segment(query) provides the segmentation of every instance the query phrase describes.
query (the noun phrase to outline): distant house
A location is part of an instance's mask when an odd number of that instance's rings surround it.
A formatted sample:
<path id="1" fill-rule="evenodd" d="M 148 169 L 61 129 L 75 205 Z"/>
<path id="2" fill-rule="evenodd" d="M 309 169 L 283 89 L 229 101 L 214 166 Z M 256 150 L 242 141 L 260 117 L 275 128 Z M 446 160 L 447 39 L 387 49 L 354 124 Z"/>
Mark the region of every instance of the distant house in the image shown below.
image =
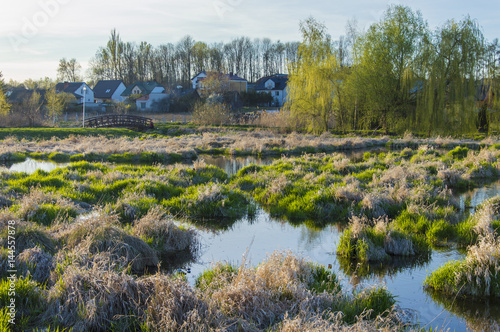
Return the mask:
<path id="1" fill-rule="evenodd" d="M 71 94 L 76 98 L 76 103 L 81 104 L 83 103 L 85 94 L 85 104 L 94 104 L 94 92 L 86 83 L 82 82 L 65 82 L 63 83 L 58 83 L 56 86 L 56 91 L 59 93 L 63 92 Z M 84 88 L 86 89 L 84 92 Z"/>
<path id="2" fill-rule="evenodd" d="M 165 99 L 169 97 L 164 87 L 156 82 L 151 81 L 149 82 L 136 82 L 127 87 L 121 95 L 123 97 L 128 98 L 132 96 L 137 96 L 136 101 L 137 110 L 142 111 L 151 110 L 154 108 L 155 104 L 160 102 Z"/>
<path id="3" fill-rule="evenodd" d="M 206 72 L 207 71 L 202 71 L 196 75 L 191 79 L 192 81 L 192 88 L 196 90 L 197 89 L 199 88 L 199 80 L 208 76 Z"/>
<path id="4" fill-rule="evenodd" d="M 279 74 L 265 77 L 260 79 L 256 82 L 255 89 L 256 93 L 269 93 L 273 97 L 275 106 L 282 107 L 286 101 L 287 95 L 287 89 L 288 75 Z"/>
<path id="5" fill-rule="evenodd" d="M 202 71 L 192 78 L 193 89 L 200 90 L 204 90 L 203 82 L 209 74 L 217 74 L 223 79 L 228 81 L 227 91 L 235 91 L 239 93 L 243 92 L 247 92 L 248 82 L 246 79 L 237 76 L 232 73 L 228 74 L 216 73 L 207 73 L 206 71 Z"/>
<path id="6" fill-rule="evenodd" d="M 126 99 L 121 95 L 126 89 L 126 87 L 121 80 L 100 80 L 95 86 L 93 90 L 95 103 L 106 103 L 121 102 Z"/>

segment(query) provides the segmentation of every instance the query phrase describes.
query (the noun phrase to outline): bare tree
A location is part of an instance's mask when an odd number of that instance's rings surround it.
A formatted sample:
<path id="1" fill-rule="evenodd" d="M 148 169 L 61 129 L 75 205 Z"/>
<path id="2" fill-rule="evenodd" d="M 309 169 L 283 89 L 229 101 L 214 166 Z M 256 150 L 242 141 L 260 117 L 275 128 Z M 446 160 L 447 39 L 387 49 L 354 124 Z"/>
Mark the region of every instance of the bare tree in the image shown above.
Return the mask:
<path id="1" fill-rule="evenodd" d="M 74 57 L 68 61 L 65 57 L 59 60 L 59 66 L 57 71 L 58 75 L 58 80 L 74 82 L 82 80 L 80 74 L 81 66 Z"/>

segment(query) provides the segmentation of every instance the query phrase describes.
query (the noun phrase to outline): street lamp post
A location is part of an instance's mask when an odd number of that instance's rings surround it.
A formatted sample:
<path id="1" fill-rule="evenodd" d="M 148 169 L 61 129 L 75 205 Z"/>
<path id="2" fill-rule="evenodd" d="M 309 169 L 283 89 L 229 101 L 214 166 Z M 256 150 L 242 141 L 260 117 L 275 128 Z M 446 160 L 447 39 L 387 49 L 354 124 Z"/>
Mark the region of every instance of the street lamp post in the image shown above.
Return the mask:
<path id="1" fill-rule="evenodd" d="M 82 119 L 83 123 L 83 128 L 85 128 L 85 107 L 86 91 L 86 86 L 84 86 L 83 89 L 83 121 Z"/>

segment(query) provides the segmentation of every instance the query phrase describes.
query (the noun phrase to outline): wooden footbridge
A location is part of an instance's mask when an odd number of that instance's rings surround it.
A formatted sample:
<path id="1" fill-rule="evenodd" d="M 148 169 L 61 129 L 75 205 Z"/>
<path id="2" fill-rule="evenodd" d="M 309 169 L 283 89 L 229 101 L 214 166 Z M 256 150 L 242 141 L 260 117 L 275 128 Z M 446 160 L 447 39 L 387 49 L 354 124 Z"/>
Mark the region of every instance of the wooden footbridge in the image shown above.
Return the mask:
<path id="1" fill-rule="evenodd" d="M 91 128 L 114 127 L 121 127 L 132 128 L 145 129 L 153 127 L 153 120 L 149 118 L 140 116 L 130 115 L 123 115 L 114 114 L 110 115 L 102 115 L 89 118 L 85 119 L 85 127 Z"/>

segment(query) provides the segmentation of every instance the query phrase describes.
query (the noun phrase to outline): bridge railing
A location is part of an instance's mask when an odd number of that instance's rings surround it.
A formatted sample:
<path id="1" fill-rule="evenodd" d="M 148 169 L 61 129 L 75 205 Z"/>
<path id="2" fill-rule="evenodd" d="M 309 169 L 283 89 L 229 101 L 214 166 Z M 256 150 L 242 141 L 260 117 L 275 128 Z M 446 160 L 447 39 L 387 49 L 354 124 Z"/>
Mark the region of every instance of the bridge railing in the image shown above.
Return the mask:
<path id="1" fill-rule="evenodd" d="M 132 115 L 123 115 L 113 114 L 111 115 L 102 115 L 89 118 L 85 119 L 85 127 L 93 128 L 108 127 L 128 127 L 147 128 L 151 126 L 153 122 L 152 119 L 140 116 Z"/>

